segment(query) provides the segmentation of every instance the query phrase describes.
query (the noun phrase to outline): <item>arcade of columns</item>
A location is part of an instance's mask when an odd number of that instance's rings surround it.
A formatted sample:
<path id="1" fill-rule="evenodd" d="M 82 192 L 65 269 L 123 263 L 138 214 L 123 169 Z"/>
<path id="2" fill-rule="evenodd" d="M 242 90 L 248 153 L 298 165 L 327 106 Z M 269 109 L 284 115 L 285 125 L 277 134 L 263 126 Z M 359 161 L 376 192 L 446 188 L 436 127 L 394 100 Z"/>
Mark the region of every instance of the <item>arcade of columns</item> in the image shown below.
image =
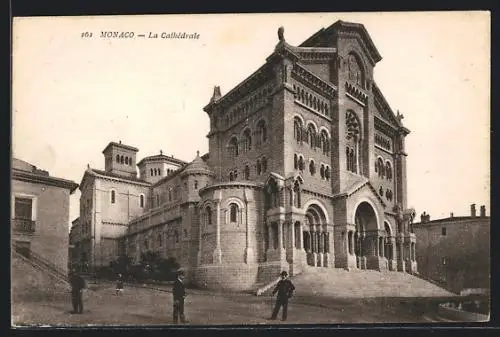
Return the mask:
<path id="1" fill-rule="evenodd" d="M 399 233 L 395 236 L 391 235 L 390 230 L 386 224 L 385 230 L 369 230 L 357 229 L 347 231 L 347 254 L 355 258 L 357 269 L 368 269 L 367 260 L 372 257 L 380 258 L 383 262 L 382 268 L 386 269 L 412 272 L 413 268 L 411 263 L 416 261 L 415 246 L 415 237 L 413 233 Z M 266 253 L 277 251 L 279 256 L 293 259 L 293 251 L 305 252 L 308 266 L 325 267 L 334 267 L 328 264 L 328 255 L 332 253 L 330 241 L 334 234 L 327 230 L 330 226 L 323 224 L 308 224 L 308 218 L 303 224 L 299 221 L 274 221 L 266 226 Z M 268 259 L 272 256 L 268 254 Z"/>

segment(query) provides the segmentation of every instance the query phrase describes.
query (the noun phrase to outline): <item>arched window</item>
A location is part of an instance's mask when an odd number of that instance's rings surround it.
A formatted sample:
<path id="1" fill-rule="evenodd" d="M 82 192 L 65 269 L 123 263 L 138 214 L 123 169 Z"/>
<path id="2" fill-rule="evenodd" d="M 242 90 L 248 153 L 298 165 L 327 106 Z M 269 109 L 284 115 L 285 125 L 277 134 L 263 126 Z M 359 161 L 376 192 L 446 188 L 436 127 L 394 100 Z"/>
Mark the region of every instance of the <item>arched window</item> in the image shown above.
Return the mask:
<path id="1" fill-rule="evenodd" d="M 212 223 L 212 211 L 210 207 L 208 205 L 205 210 L 205 224 L 207 225 L 211 225 Z"/>
<path id="2" fill-rule="evenodd" d="M 248 165 L 246 165 L 244 169 L 244 179 L 248 180 L 250 177 L 250 170 Z"/>
<path id="3" fill-rule="evenodd" d="M 383 159 L 379 157 L 377 160 L 378 170 L 378 175 L 383 178 L 385 175 L 385 170 L 384 166 Z"/>
<path id="4" fill-rule="evenodd" d="M 116 162 L 119 163 L 120 163 L 120 156 L 118 155 L 116 155 Z"/>
<path id="5" fill-rule="evenodd" d="M 325 168 L 323 164 L 321 164 L 320 169 L 320 175 L 323 180 L 325 177 Z"/>
<path id="6" fill-rule="evenodd" d="M 229 173 L 229 181 L 234 181 L 234 175 L 232 171 Z"/>
<path id="7" fill-rule="evenodd" d="M 116 194 L 115 190 L 111 190 L 110 193 L 110 200 L 111 204 L 115 204 L 116 200 Z"/>
<path id="8" fill-rule="evenodd" d="M 263 143 L 267 141 L 267 128 L 264 120 L 260 120 L 257 125 L 257 129 L 258 141 L 262 143 Z"/>
<path id="9" fill-rule="evenodd" d="M 302 121 L 297 117 L 295 117 L 294 120 L 294 139 L 298 142 L 302 142 L 302 128 L 303 130 Z"/>
<path id="10" fill-rule="evenodd" d="M 132 164 L 132 158 L 129 158 L 129 166 L 132 166 L 133 162 Z"/>
<path id="11" fill-rule="evenodd" d="M 392 178 L 392 166 L 390 162 L 391 161 L 387 161 L 385 166 L 386 174 L 387 179 L 391 180 Z"/>
<path id="12" fill-rule="evenodd" d="M 321 136 L 321 144 L 322 150 L 324 155 L 329 155 L 330 151 L 330 141 L 328 135 L 325 131 L 322 131 Z"/>
<path id="13" fill-rule="evenodd" d="M 357 116 L 353 111 L 350 110 L 346 112 L 346 137 L 347 143 L 350 148 L 346 153 L 349 158 L 348 170 L 357 173 L 358 161 L 359 153 L 360 149 L 361 135 L 361 128 L 360 123 Z"/>
<path id="14" fill-rule="evenodd" d="M 141 194 L 140 197 L 140 207 L 143 208 L 144 206 L 144 195 Z"/>
<path id="15" fill-rule="evenodd" d="M 330 170 L 329 166 L 326 166 L 325 171 L 325 177 L 328 181 L 330 178 Z"/>
<path id="16" fill-rule="evenodd" d="M 301 207 L 301 196 L 300 185 L 298 180 L 297 179 L 294 183 L 293 191 L 294 193 L 294 207 L 299 208 Z"/>
<path id="17" fill-rule="evenodd" d="M 125 157 L 125 164 L 128 165 L 129 164 L 129 160 L 128 157 Z"/>
<path id="18" fill-rule="evenodd" d="M 243 136 L 244 138 L 244 151 L 246 152 L 251 150 L 252 144 L 252 140 L 251 136 L 250 131 L 249 129 L 246 129 Z"/>
<path id="19" fill-rule="evenodd" d="M 305 165 L 304 160 L 302 156 L 300 156 L 299 159 L 299 170 L 302 171 L 305 169 Z"/>
<path id="20" fill-rule="evenodd" d="M 312 149 L 316 147 L 316 130 L 315 128 L 311 123 L 308 127 L 308 141 Z"/>
<path id="21" fill-rule="evenodd" d="M 198 182 L 196 179 L 194 182 L 194 189 L 197 190 L 198 188 Z"/>
<path id="22" fill-rule="evenodd" d="M 266 172 L 267 168 L 267 161 L 266 157 L 263 157 L 262 160 L 262 171 L 265 172 Z"/>
<path id="23" fill-rule="evenodd" d="M 348 55 L 348 69 L 349 73 L 348 74 L 349 80 L 350 80 L 362 88 L 366 87 L 365 86 L 365 81 L 363 69 L 361 65 L 361 63 L 356 56 L 352 53 Z"/>
<path id="24" fill-rule="evenodd" d="M 237 222 L 238 208 L 238 207 L 235 203 L 231 203 L 230 206 L 230 222 L 233 223 Z"/>
<path id="25" fill-rule="evenodd" d="M 298 168 L 298 155 L 296 154 L 294 154 L 294 169 L 297 170 Z"/>
<path id="26" fill-rule="evenodd" d="M 150 169 L 150 173 L 152 177 L 153 175 L 153 169 Z"/>
<path id="27" fill-rule="evenodd" d="M 234 138 L 231 138 L 229 148 L 231 156 L 235 157 L 238 156 L 238 142 L 236 137 L 232 137 Z"/>
<path id="28" fill-rule="evenodd" d="M 169 189 L 168 194 L 169 201 L 172 201 L 172 191 L 173 190 Z"/>
<path id="29" fill-rule="evenodd" d="M 351 171 L 351 164 L 350 151 L 349 147 L 346 147 L 346 154 L 347 170 L 350 171 Z"/>
<path id="30" fill-rule="evenodd" d="M 257 170 L 257 174 L 260 175 L 262 170 L 262 168 L 260 160 L 257 160 L 256 168 Z"/>
<path id="31" fill-rule="evenodd" d="M 315 175 L 316 171 L 316 169 L 315 164 L 313 160 L 311 160 L 309 166 L 309 170 L 311 175 Z"/>
<path id="32" fill-rule="evenodd" d="M 355 173 L 357 173 L 357 166 L 355 150 L 351 148 L 350 153 L 351 171 Z"/>

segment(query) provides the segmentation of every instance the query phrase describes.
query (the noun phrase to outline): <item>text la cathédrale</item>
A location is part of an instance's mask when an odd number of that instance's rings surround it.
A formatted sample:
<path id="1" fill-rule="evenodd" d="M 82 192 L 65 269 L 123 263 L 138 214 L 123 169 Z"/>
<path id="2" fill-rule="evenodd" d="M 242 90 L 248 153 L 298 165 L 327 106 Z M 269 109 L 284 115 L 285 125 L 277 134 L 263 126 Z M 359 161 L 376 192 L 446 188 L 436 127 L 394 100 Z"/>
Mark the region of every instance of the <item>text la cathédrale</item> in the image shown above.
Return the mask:
<path id="1" fill-rule="evenodd" d="M 152 38 L 173 39 L 199 39 L 200 35 L 199 33 L 194 33 L 176 32 L 166 33 L 168 32 L 157 33 L 149 32 L 148 38 Z"/>

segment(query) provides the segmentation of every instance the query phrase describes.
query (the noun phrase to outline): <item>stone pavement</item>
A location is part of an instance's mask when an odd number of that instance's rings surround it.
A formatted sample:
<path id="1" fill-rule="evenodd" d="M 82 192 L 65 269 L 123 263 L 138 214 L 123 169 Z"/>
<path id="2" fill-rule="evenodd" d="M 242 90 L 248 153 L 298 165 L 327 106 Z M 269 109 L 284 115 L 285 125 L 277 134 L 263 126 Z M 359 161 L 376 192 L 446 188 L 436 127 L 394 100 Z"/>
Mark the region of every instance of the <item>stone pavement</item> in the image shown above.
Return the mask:
<path id="1" fill-rule="evenodd" d="M 95 291 L 86 290 L 84 297 L 84 313 L 80 315 L 73 315 L 69 313 L 71 306 L 69 294 L 64 298 L 51 301 L 13 301 L 13 324 L 24 325 L 68 325 L 72 326 L 93 325 L 171 325 L 172 305 L 172 295 L 167 292 L 160 292 L 149 289 L 126 287 L 123 296 L 114 296 L 114 284 L 96 285 Z M 190 290 L 186 299 L 186 314 L 190 325 L 211 325 L 284 324 L 280 321 L 268 321 L 275 300 L 269 296 L 255 296 L 248 294 L 222 294 Z M 315 304 L 312 298 L 307 304 L 304 298 L 291 298 L 287 324 L 339 324 L 352 323 L 427 322 L 420 314 L 415 314 L 401 307 L 372 302 L 331 300 L 324 305 Z"/>

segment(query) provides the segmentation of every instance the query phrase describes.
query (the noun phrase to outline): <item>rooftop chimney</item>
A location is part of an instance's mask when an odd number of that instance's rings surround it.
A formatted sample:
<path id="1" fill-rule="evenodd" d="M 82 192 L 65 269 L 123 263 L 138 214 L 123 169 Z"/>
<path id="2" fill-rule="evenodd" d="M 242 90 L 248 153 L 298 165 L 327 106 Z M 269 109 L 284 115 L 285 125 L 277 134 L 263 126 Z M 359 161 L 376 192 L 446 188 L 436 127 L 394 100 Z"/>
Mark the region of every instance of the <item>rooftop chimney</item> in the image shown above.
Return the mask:
<path id="1" fill-rule="evenodd" d="M 431 215 L 429 215 L 425 212 L 420 216 L 421 218 L 421 223 L 425 223 L 429 222 L 430 216 Z"/>
<path id="2" fill-rule="evenodd" d="M 485 217 L 486 215 L 486 210 L 485 205 L 482 205 L 480 208 L 480 215 L 481 217 Z"/>
<path id="3" fill-rule="evenodd" d="M 476 206 L 475 204 L 471 204 L 470 208 L 471 212 L 471 217 L 476 217 Z"/>

